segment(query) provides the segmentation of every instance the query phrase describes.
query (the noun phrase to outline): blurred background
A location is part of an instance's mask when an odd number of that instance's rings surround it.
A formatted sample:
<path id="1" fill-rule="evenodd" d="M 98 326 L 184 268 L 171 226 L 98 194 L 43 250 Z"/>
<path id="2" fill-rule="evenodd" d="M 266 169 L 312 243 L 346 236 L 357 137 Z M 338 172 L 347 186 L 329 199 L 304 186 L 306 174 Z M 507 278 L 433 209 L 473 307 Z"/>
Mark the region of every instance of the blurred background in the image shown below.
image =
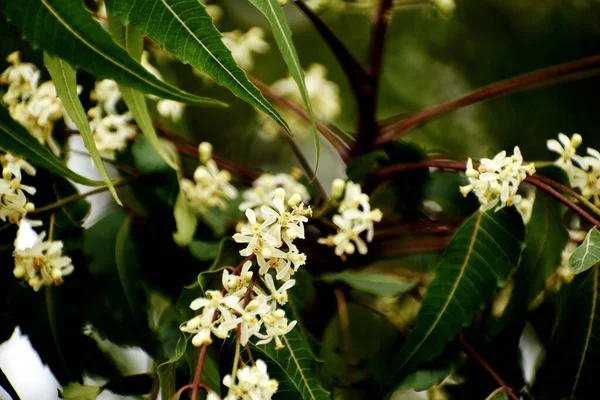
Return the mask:
<path id="1" fill-rule="evenodd" d="M 386 45 L 378 115 L 384 119 L 432 106 L 489 83 L 533 70 L 600 53 L 600 0 L 456 0 L 456 10 L 450 18 L 444 18 L 429 8 L 400 10 L 393 15 Z M 600 78 L 592 77 L 516 94 L 461 109 L 411 132 L 405 139 L 424 145 L 428 150 L 447 150 L 457 157 L 481 157 L 490 149 L 508 149 L 520 145 L 526 161 L 553 159 L 546 149 L 545 140 L 561 132 L 582 134 L 585 146 L 600 147 L 600 138 L 598 134 Z M 195 144 L 205 139 L 212 142 L 218 154 L 244 164 L 269 170 L 289 171 L 293 156 L 283 139 L 266 140 L 259 134 L 262 127 L 255 111 L 225 90 L 209 83 L 196 76 L 189 67 L 167 57 L 158 57 L 154 60 L 167 80 L 189 91 L 221 99 L 232 104 L 229 109 L 187 108 L 182 122 L 168 127 Z M 318 62 L 327 68 L 327 79 L 339 84 L 342 112 L 333 125 L 352 134 L 356 123 L 355 105 L 348 83 L 332 54 L 310 23 L 291 3 L 285 7 L 294 33 L 294 37 L 304 68 Z M 46 397 L 40 397 L 42 387 L 55 388 L 57 383 L 18 331 L 10 341 L 0 346 L 0 364 L 23 398 L 54 399 L 56 394 L 51 390 Z M 271 48 L 266 54 L 256 56 L 252 75 L 268 84 L 287 76 L 287 71 L 263 17 L 245 0 L 223 0 L 208 2 L 221 6 L 224 12 L 217 25 L 221 31 L 246 30 L 254 26 L 264 27 Z M 326 10 L 320 15 L 360 62 L 365 62 L 369 43 L 371 12 L 338 12 Z M 0 27 L 0 70 L 6 69 L 5 57 L 17 48 L 26 49 L 10 26 L 4 23 Z M 320 175 L 328 177 L 340 176 L 344 168 L 330 150 L 324 145 Z M 70 165 L 84 173 L 91 170 L 90 159 L 82 157 L 71 160 Z M 143 372 L 149 364 L 142 354 L 131 357 L 133 371 Z M 314 157 L 311 137 L 299 137 L 304 149 Z M 101 196 L 91 198 L 97 213 L 107 201 Z M 40 60 L 40 54 L 30 51 L 31 58 Z"/>

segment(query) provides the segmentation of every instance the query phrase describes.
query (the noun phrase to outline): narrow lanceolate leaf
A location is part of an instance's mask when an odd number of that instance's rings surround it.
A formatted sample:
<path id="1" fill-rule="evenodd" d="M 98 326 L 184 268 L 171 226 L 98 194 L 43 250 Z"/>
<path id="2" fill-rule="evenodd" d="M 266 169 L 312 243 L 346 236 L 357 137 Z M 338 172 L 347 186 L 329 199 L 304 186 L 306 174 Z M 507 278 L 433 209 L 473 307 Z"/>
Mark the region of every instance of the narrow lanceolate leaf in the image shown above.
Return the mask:
<path id="1" fill-rule="evenodd" d="M 49 54 L 63 59 L 74 67 L 83 69 L 99 78 L 111 78 L 122 84 L 147 93 L 170 99 L 189 103 L 219 106 L 224 105 L 216 100 L 199 97 L 180 90 L 157 79 L 111 39 L 109 34 L 95 21 L 90 12 L 85 9 L 83 1 L 63 0 L 22 0 L 18 1 L 0 1 L 0 10 L 19 30 L 23 37 Z"/>
<path id="2" fill-rule="evenodd" d="M 429 286 L 414 328 L 399 354 L 394 357 L 391 366 L 392 370 L 383 390 L 391 391 L 401 378 L 411 372 L 415 367 L 431 360 L 442 353 L 447 344 L 456 337 L 461 328 L 470 324 L 476 312 L 482 310 L 490 301 L 495 291 L 506 279 L 518 263 L 523 246 L 525 231 L 521 216 L 513 208 L 484 213 L 478 212 L 468 219 L 457 231 L 451 240 L 436 270 L 436 276 Z"/>
<path id="3" fill-rule="evenodd" d="M 273 343 L 257 346 L 259 345 L 250 344 L 252 349 L 260 354 L 260 358 L 279 367 L 279 370 L 275 369 L 269 369 L 269 374 L 280 382 L 280 387 L 277 394 L 284 398 L 300 398 L 307 400 L 330 399 L 330 394 L 321 385 L 317 379 L 315 368 L 315 359 L 304 340 L 297 327 L 281 338 L 285 348 L 277 351 Z M 286 394 L 287 391 L 291 392 Z"/>
<path id="4" fill-rule="evenodd" d="M 597 397 L 597 372 L 600 365 L 600 331 L 599 272 L 600 266 L 596 266 L 591 269 L 577 276 L 573 282 L 568 288 L 568 296 L 567 311 L 558 328 L 559 334 L 547 349 L 548 357 L 539 373 L 533 388 L 536 398 L 548 399 L 569 397 L 576 399 L 589 399 Z"/>
<path id="5" fill-rule="evenodd" d="M 235 95 L 272 117 L 289 132 L 288 126 L 255 86 L 251 83 L 243 71 L 235 62 L 230 52 L 221 40 L 221 34 L 214 25 L 203 4 L 197 0 L 106 0 L 108 9 L 119 16 L 126 22 L 134 25 L 160 45 L 170 51 L 184 63 L 188 63 L 200 71 L 207 74 L 219 84 L 227 88 Z"/>
<path id="6" fill-rule="evenodd" d="M 157 371 L 160 385 L 161 393 L 163 399 L 171 399 L 173 395 L 177 390 L 175 379 L 175 373 L 176 363 L 182 358 L 186 351 L 187 345 L 187 339 L 182 335 L 177 343 L 177 344 L 173 354 L 168 360 L 159 365 Z"/>
<path id="7" fill-rule="evenodd" d="M 150 113 L 144 95 L 140 92 L 132 88 L 121 85 L 119 85 L 119 89 L 127 106 L 141 130 L 155 150 L 166 163 L 172 168 L 176 170 L 178 169 L 176 162 L 168 155 L 160 141 L 154 127 Z M 115 16 L 109 12 L 109 30 L 114 40 L 128 51 L 131 56 L 137 61 L 141 60 L 143 49 L 143 37 L 139 31 L 130 25 L 125 25 Z"/>
<path id="8" fill-rule="evenodd" d="M 599 262 L 600 262 L 600 231 L 593 227 L 588 233 L 584 241 L 575 251 L 569 259 L 569 265 L 574 274 L 579 274 L 591 268 Z"/>
<path id="9" fill-rule="evenodd" d="M 0 147 L 24 158 L 28 161 L 37 166 L 48 170 L 58 175 L 84 185 L 93 186 L 103 186 L 103 182 L 88 179 L 70 170 L 63 161 L 58 158 L 48 149 L 42 145 L 22 126 L 12 119 L 7 109 L 0 105 Z"/>
<path id="10" fill-rule="evenodd" d="M 273 35 L 291 75 L 297 84 L 310 119 L 313 134 L 317 153 L 315 172 L 318 170 L 320 156 L 320 149 L 316 125 L 316 121 L 311 104 L 309 94 L 306 87 L 304 79 L 304 73 L 295 47 L 292 40 L 292 33 L 287 23 L 283 9 L 278 0 L 249 0 L 253 5 L 264 14 L 270 25 Z"/>
<path id="11" fill-rule="evenodd" d="M 64 60 L 44 54 L 44 61 L 55 85 L 57 93 L 67 113 L 77 127 L 88 151 L 93 161 L 108 187 L 116 202 L 121 205 L 115 189 L 106 169 L 99 153 L 96 147 L 91 129 L 86 113 L 79 99 L 78 95 L 76 77 L 76 71 L 68 64 Z"/>
<path id="12" fill-rule="evenodd" d="M 376 296 L 387 297 L 397 296 L 408 291 L 417 285 L 417 280 L 408 280 L 389 273 L 385 273 L 372 270 L 366 270 L 358 271 L 346 270 L 346 271 L 335 273 L 324 274 L 320 279 L 327 283 L 338 282 L 342 282 L 353 288 Z"/>

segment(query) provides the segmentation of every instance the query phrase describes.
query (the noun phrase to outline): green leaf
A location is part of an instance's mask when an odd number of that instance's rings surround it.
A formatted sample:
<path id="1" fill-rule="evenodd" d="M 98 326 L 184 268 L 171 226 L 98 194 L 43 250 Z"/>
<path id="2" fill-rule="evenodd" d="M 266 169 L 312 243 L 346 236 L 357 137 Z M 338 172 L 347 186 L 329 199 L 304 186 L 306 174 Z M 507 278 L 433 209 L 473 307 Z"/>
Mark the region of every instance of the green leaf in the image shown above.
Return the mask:
<path id="1" fill-rule="evenodd" d="M 189 244 L 189 248 L 192 255 L 199 260 L 206 261 L 215 260 L 219 254 L 220 250 L 222 246 L 222 242 L 210 242 L 199 240 L 194 240 Z"/>
<path id="2" fill-rule="evenodd" d="M 250 347 L 275 364 L 281 369 L 278 371 L 268 372 L 281 383 L 285 382 L 285 386 L 292 387 L 303 399 L 308 400 L 329 399 L 330 395 L 321 385 L 317 379 L 315 371 L 315 359 L 304 340 L 300 332 L 296 329 L 292 329 L 287 335 L 281 337 L 283 344 L 286 346 L 280 350 L 276 350 L 273 343 L 258 346 L 250 342 Z"/>
<path id="3" fill-rule="evenodd" d="M 142 373 L 141 374 L 131 375 L 117 378 L 111 380 L 102 386 L 102 390 L 108 390 L 113 393 L 125 396 L 138 396 L 150 393 L 153 389 L 155 378 L 151 373 Z"/>
<path id="4" fill-rule="evenodd" d="M 35 165 L 48 170 L 63 177 L 84 185 L 93 186 L 103 186 L 103 182 L 88 179 L 72 171 L 58 158 L 48 149 L 41 145 L 25 128 L 15 121 L 14 121 L 5 107 L 0 106 L 0 147 L 5 150 L 8 150 L 24 158 L 28 161 Z"/>
<path id="5" fill-rule="evenodd" d="M 321 277 L 322 281 L 329 283 L 338 282 L 342 282 L 353 288 L 376 296 L 385 297 L 397 296 L 406 292 L 414 287 L 419 282 L 413 281 L 408 281 L 392 274 L 366 270 L 357 271 L 347 270 L 342 272 L 325 274 Z"/>
<path id="6" fill-rule="evenodd" d="M 600 261 L 600 231 L 594 227 L 588 233 L 584 241 L 575 251 L 571 256 L 569 260 L 569 265 L 574 274 L 579 274 L 591 268 Z"/>
<path id="7" fill-rule="evenodd" d="M 501 390 L 501 391 L 493 393 L 485 400 L 508 400 L 510 399 L 506 390 Z"/>
<path id="8" fill-rule="evenodd" d="M 194 211 L 188 203 L 182 191 L 181 190 L 176 200 L 174 208 L 174 217 L 176 222 L 177 230 L 173 235 L 173 238 L 176 244 L 183 247 L 189 245 L 193 238 L 197 227 L 198 221 Z"/>
<path id="9" fill-rule="evenodd" d="M 535 394 L 542 392 L 545 396 L 535 396 L 541 399 L 550 399 L 568 397 L 580 399 L 595 398 L 597 391 L 597 372 L 600 365 L 600 335 L 599 272 L 600 266 L 596 266 L 591 269 L 576 276 L 574 281 L 568 288 L 568 300 L 566 313 L 559 323 L 558 334 L 547 348 L 548 357 L 539 373 L 533 388 Z"/>
<path id="10" fill-rule="evenodd" d="M 468 219 L 457 231 L 451 240 L 436 270 L 436 276 L 429 286 L 415 325 L 409 337 L 398 355 L 394 357 L 393 368 L 383 390 L 391 391 L 400 377 L 404 376 L 420 364 L 430 361 L 443 352 L 444 348 L 459 332 L 461 328 L 471 323 L 475 313 L 483 309 L 490 301 L 495 291 L 499 287 L 518 264 L 524 242 L 525 232 L 521 216 L 513 208 L 484 213 L 478 212 Z"/>
<path id="11" fill-rule="evenodd" d="M 457 364 L 457 359 L 453 353 L 450 357 L 445 355 L 441 357 L 430 365 L 426 365 L 420 368 L 403 379 L 399 386 L 395 389 L 395 393 L 399 393 L 410 390 L 419 391 L 423 391 L 428 389 L 433 386 L 438 385 L 453 372 Z"/>
<path id="12" fill-rule="evenodd" d="M 377 150 L 372 152 L 356 158 L 351 161 L 347 167 L 346 172 L 348 179 L 354 182 L 359 182 L 363 181 L 380 160 L 388 160 L 388 155 L 382 150 Z"/>
<path id="13" fill-rule="evenodd" d="M 175 160 L 169 156 L 159 139 L 153 124 L 144 95 L 140 92 L 132 88 L 121 85 L 119 85 L 119 89 L 126 104 L 142 132 L 159 155 L 170 167 L 176 170 L 179 168 Z M 114 40 L 120 45 L 127 50 L 134 59 L 139 62 L 141 58 L 143 50 L 143 37 L 141 33 L 131 25 L 125 25 L 116 17 L 111 13 L 108 14 L 110 32 Z"/>
<path id="14" fill-rule="evenodd" d="M 292 39 L 292 32 L 287 23 L 283 9 L 278 0 L 249 0 L 255 7 L 263 13 L 269 23 L 276 42 L 293 79 L 294 79 L 299 89 L 306 109 L 307 109 L 310 120 L 317 154 L 315 172 L 319 169 L 320 154 L 319 135 L 316 128 L 316 121 L 304 79 L 304 72 L 300 64 L 300 60 Z"/>
<path id="15" fill-rule="evenodd" d="M 176 363 L 182 358 L 186 351 L 187 345 L 187 341 L 186 337 L 182 335 L 176 345 L 173 355 L 166 361 L 159 365 L 157 371 L 160 384 L 162 399 L 171 399 L 173 395 L 177 390 L 175 379 L 175 373 Z"/>
<path id="16" fill-rule="evenodd" d="M 86 10 L 82 1 L 62 0 L 23 0 L 18 2 L 4 0 L 0 5 L 0 10 L 19 30 L 23 37 L 52 56 L 57 56 L 77 68 L 83 69 L 99 78 L 109 78 L 129 87 L 165 98 L 189 103 L 216 106 L 223 106 L 222 102 L 193 95 L 180 90 L 157 79 L 140 64 L 131 58 L 127 52 L 113 41 L 110 36 L 93 18 L 90 12 Z"/>
<path id="17" fill-rule="evenodd" d="M 100 386 L 94 385 L 83 385 L 77 382 L 73 382 L 66 386 L 60 393 L 61 398 L 68 400 L 96 400 L 100 394 L 101 390 L 102 390 Z"/>
<path id="18" fill-rule="evenodd" d="M 93 161 L 108 187 L 110 192 L 117 203 L 122 205 L 95 144 L 90 125 L 85 111 L 78 96 L 77 89 L 76 71 L 70 65 L 60 58 L 53 57 L 45 53 L 44 56 L 44 61 L 54 83 L 58 95 L 67 113 L 79 130 L 80 134 L 89 153 Z"/>
<path id="19" fill-rule="evenodd" d="M 196 0 L 152 0 L 141 3 L 135 0 L 108 0 L 106 3 L 109 10 L 121 17 L 124 22 L 133 24 L 145 34 L 149 36 L 157 43 L 171 52 L 183 62 L 188 63 L 200 71 L 207 74 L 219 84 L 229 89 L 232 93 L 270 116 L 289 132 L 289 127 L 255 86 L 249 81 L 244 72 L 235 62 L 230 52 L 221 40 L 221 34 L 215 27 L 203 4 Z"/>

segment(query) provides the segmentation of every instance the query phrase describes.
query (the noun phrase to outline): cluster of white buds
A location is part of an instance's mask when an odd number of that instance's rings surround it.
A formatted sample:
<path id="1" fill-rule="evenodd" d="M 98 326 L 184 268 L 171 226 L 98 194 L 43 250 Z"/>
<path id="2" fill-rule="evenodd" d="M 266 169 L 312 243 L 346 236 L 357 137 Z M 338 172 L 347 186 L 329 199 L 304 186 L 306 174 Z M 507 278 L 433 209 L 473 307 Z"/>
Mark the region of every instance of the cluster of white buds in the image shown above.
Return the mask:
<path id="1" fill-rule="evenodd" d="M 253 187 L 243 192 L 243 201 L 239 206 L 239 210 L 244 212 L 248 209 L 252 209 L 256 215 L 258 219 L 262 219 L 261 207 L 271 205 L 276 189 L 282 188 L 289 197 L 284 200 L 288 201 L 292 194 L 299 194 L 301 198 L 302 202 L 306 204 L 310 202 L 311 198 L 305 186 L 298 181 L 301 174 L 299 171 L 293 171 L 291 174 L 281 173 L 273 175 L 267 173 L 263 174 L 253 182 Z"/>
<path id="2" fill-rule="evenodd" d="M 23 63 L 20 59 L 20 54 L 17 50 L 8 56 L 7 61 L 11 64 L 0 76 L 0 84 L 9 85 L 2 99 L 7 106 L 11 116 L 22 125 L 43 145 L 47 145 L 56 156 L 60 155 L 60 147 L 52 136 L 55 123 L 62 118 L 68 126 L 73 125 L 65 112 L 60 100 L 57 96 L 55 87 L 52 80 L 39 84 L 40 72 L 36 66 L 30 63 Z"/>
<path id="3" fill-rule="evenodd" d="M 221 338 L 227 338 L 230 332 L 239 326 L 240 344 L 244 347 L 252 337 L 259 338 L 257 344 L 267 344 L 274 340 L 276 349 L 284 348 L 283 336 L 296 326 L 296 321 L 288 321 L 284 310 L 278 307 L 288 302 L 288 291 L 296 283 L 291 277 L 306 260 L 305 254 L 299 252 L 293 241 L 297 238 L 304 238 L 304 225 L 311 210 L 304 207 L 299 194 L 293 194 L 288 202 L 284 204 L 285 191 L 280 187 L 275 192 L 271 205 L 262 207 L 263 220 L 258 221 L 253 209 L 246 210 L 247 222 L 233 238 L 236 242 L 247 244 L 239 254 L 248 258 L 242 265 L 240 269 L 233 272 L 224 271 L 222 277 L 223 291 L 210 290 L 206 292 L 206 296 L 193 301 L 190 306 L 194 310 L 202 310 L 201 314 L 196 316 L 181 327 L 182 331 L 195 334 L 191 342 L 196 346 L 212 343 L 212 335 Z M 259 269 L 253 271 L 251 258 L 255 258 Z M 275 271 L 275 278 L 283 283 L 278 287 L 270 271 Z"/>
<path id="4" fill-rule="evenodd" d="M 535 173 L 535 166 L 531 163 L 523 165 L 523 159 L 519 147 L 515 147 L 513 156 L 507 157 L 506 151 L 501 152 L 492 159 L 485 158 L 481 159 L 480 164 L 477 169 L 474 168 L 472 160 L 468 158 L 466 175 L 469 180 L 469 185 L 460 187 L 461 194 L 466 197 L 468 193 L 473 192 L 477 197 L 481 205 L 479 210 L 486 211 L 496 207 L 496 211 L 507 206 L 518 205 L 523 197 L 518 194 L 519 186 L 526 177 Z"/>
<path id="5" fill-rule="evenodd" d="M 71 258 L 62 254 L 63 243 L 60 241 L 44 241 L 46 232 L 42 232 L 37 238 L 32 247 L 21 250 L 15 250 L 14 256 L 15 260 L 15 266 L 13 273 L 16 278 L 26 280 L 35 291 L 39 291 L 41 287 L 62 284 L 64 276 L 69 275 L 74 270 Z"/>
<path id="6" fill-rule="evenodd" d="M 229 388 L 229 393 L 223 400 L 253 399 L 267 400 L 272 398 L 278 388 L 278 383 L 275 379 L 270 379 L 267 371 L 267 367 L 263 360 L 258 359 L 254 366 L 247 366 L 237 370 L 237 380 L 233 383 L 231 375 L 226 375 L 223 380 L 223 385 Z M 213 397 L 215 400 L 219 397 Z"/>
<path id="7" fill-rule="evenodd" d="M 325 238 L 318 239 L 319 243 L 335 248 L 335 254 L 344 258 L 346 254 L 353 255 L 356 249 L 362 255 L 367 254 L 368 250 L 367 243 L 359 236 L 366 231 L 366 242 L 372 242 L 374 234 L 374 223 L 381 221 L 383 214 L 379 209 L 371 210 L 370 199 L 368 195 L 363 193 L 359 184 L 349 181 L 345 182 L 340 179 L 335 179 L 333 183 L 331 202 L 335 202 L 339 201 L 338 212 L 333 218 L 333 222 L 337 226 L 338 232 Z M 342 195 L 344 195 L 343 199 L 339 200 Z"/>
<path id="8" fill-rule="evenodd" d="M 36 174 L 35 168 L 25 160 L 10 153 L 10 151 L 0 155 L 0 163 L 2 166 L 2 179 L 0 179 L 0 220 L 7 221 L 12 224 L 17 224 L 26 217 L 27 213 L 34 210 L 34 204 L 29 202 L 25 194 L 34 195 L 36 191 L 35 187 L 21 184 L 23 172 L 31 176 Z M 38 221 L 27 220 L 31 225 L 38 226 L 42 223 Z"/>
<path id="9" fill-rule="evenodd" d="M 577 150 L 582 142 L 582 137 L 578 134 L 573 134 L 571 138 L 561 133 L 559 133 L 558 140 L 552 139 L 547 141 L 547 145 L 548 149 L 559 154 L 559 158 L 554 163 L 565 171 L 569 178 L 571 186 L 580 190 L 582 195 L 588 199 L 592 199 L 595 204 L 600 206 L 600 152 L 592 148 L 587 148 L 587 156 L 581 156 L 577 154 Z"/>
<path id="10" fill-rule="evenodd" d="M 171 119 L 178 122 L 181 118 L 185 109 L 185 104 L 175 101 L 167 99 L 160 99 L 155 96 L 151 95 L 147 97 L 157 100 L 156 107 L 158 114 L 165 118 Z M 163 76 L 149 61 L 149 57 L 150 53 L 146 51 L 142 52 L 141 64 L 158 79 L 163 81 Z"/>
<path id="11" fill-rule="evenodd" d="M 305 74 L 305 84 L 314 113 L 316 118 L 323 121 L 334 121 L 341 113 L 341 100 L 339 86 L 335 83 L 326 79 L 327 74 L 327 70 L 323 65 L 317 64 L 311 64 Z M 271 90 L 279 96 L 298 104 L 303 104 L 302 96 L 293 77 L 289 76 L 272 83 Z M 293 128 L 293 133 L 302 136 L 308 136 L 310 132 L 309 126 L 302 121 L 297 115 L 285 109 L 278 109 L 282 116 Z M 261 130 L 260 135 L 267 140 L 271 140 L 279 134 L 280 128 L 278 124 L 270 118 L 261 112 L 258 117 Z"/>
<path id="12" fill-rule="evenodd" d="M 98 151 L 107 155 L 113 155 L 115 152 L 123 150 L 127 145 L 127 141 L 133 139 L 137 134 L 137 128 L 132 122 L 133 117 L 130 112 L 119 113 L 117 106 L 122 97 L 116 82 L 112 80 L 107 79 L 96 82 L 95 88 L 91 93 L 91 100 L 98 103 L 88 111 L 88 115 L 91 119 L 90 124 Z"/>
<path id="13" fill-rule="evenodd" d="M 246 33 L 239 30 L 223 33 L 223 42 L 225 45 L 231 52 L 234 59 L 243 69 L 248 70 L 252 69 L 254 66 L 253 54 L 265 54 L 269 49 L 269 44 L 265 40 L 265 34 L 262 28 L 256 27 L 251 27 Z"/>
<path id="14" fill-rule="evenodd" d="M 212 145 L 207 142 L 202 142 L 199 146 L 199 156 L 200 164 L 195 171 L 193 176 L 194 182 L 184 177 L 180 183 L 181 187 L 187 201 L 197 212 L 203 213 L 212 208 L 226 209 L 229 200 L 233 200 L 237 197 L 238 193 L 235 187 L 230 184 L 231 174 L 226 170 L 220 170 L 212 158 Z"/>

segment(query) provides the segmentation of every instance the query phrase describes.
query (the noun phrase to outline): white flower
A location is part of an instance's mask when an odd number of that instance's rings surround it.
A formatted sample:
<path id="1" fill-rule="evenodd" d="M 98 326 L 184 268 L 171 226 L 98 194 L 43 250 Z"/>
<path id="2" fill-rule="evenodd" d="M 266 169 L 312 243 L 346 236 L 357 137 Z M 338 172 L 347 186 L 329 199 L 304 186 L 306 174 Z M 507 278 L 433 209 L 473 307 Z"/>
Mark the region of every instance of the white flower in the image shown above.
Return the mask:
<path id="1" fill-rule="evenodd" d="M 11 64 L 0 76 L 0 84 L 9 86 L 2 98 L 4 102 L 10 107 L 27 100 L 33 93 L 37 89 L 40 76 L 40 72 L 35 65 L 28 63 L 22 63 L 20 59 L 20 53 L 17 51 L 12 53 L 7 57 L 7 61 Z"/>
<path id="2" fill-rule="evenodd" d="M 92 130 L 96 146 L 99 152 L 107 154 L 112 154 L 117 151 L 121 151 L 127 146 L 127 142 L 132 139 L 137 135 L 137 130 L 135 126 L 129 122 L 132 120 L 130 112 L 122 115 L 114 114 L 110 114 L 100 119 L 94 119 L 89 123 Z"/>
<path id="3" fill-rule="evenodd" d="M 9 152 L 5 154 L 0 156 L 0 163 L 3 167 L 2 171 L 2 175 L 5 180 L 11 180 L 13 175 L 20 183 L 22 177 L 21 170 L 31 176 L 36 176 L 36 169 L 29 163 L 24 159 L 20 157 L 16 156 Z"/>
<path id="4" fill-rule="evenodd" d="M 157 110 L 160 115 L 165 118 L 169 118 L 175 121 L 179 121 L 183 114 L 185 108 L 185 104 L 170 100 L 159 100 L 157 103 Z"/>
<path id="5" fill-rule="evenodd" d="M 507 158 L 505 150 L 501 152 L 492 159 L 483 158 L 478 168 L 473 168 L 473 163 L 470 158 L 467 162 L 466 175 L 470 184 L 459 188 L 464 197 L 470 192 L 474 192 L 481 204 L 480 211 L 486 211 L 496 207 L 496 211 L 507 206 L 518 205 L 523 197 L 517 193 L 522 181 L 526 179 L 527 175 L 532 175 L 536 172 L 533 164 L 523 165 L 523 159 L 519 148 L 515 146 L 513 155 Z"/>
<path id="6" fill-rule="evenodd" d="M 118 114 L 116 107 L 121 98 L 121 94 L 118 88 L 118 84 L 113 80 L 105 79 L 100 81 L 96 82 L 95 89 L 91 93 L 91 98 L 93 101 L 97 101 L 99 105 L 103 108 L 106 113 L 111 114 Z"/>
<path id="7" fill-rule="evenodd" d="M 294 286 L 296 281 L 292 279 L 288 280 L 282 284 L 279 288 L 276 287 L 273 279 L 270 274 L 266 274 L 264 277 L 266 285 L 270 292 L 271 297 L 281 305 L 285 305 L 288 301 L 288 296 L 287 291 Z"/>
<path id="8" fill-rule="evenodd" d="M 189 204 L 199 212 L 203 213 L 212 208 L 226 209 L 228 200 L 236 199 L 238 193 L 236 188 L 229 183 L 231 179 L 231 175 L 228 171 L 219 169 L 214 160 L 210 159 L 203 165 L 198 166 L 194 173 L 194 182 L 184 178 L 181 182 L 181 187 L 186 198 Z"/>
<path id="9" fill-rule="evenodd" d="M 230 50 L 235 61 L 244 69 L 249 70 L 253 68 L 254 64 L 253 57 L 253 53 L 264 54 L 269 50 L 269 45 L 264 39 L 264 32 L 261 28 L 255 27 L 251 27 L 245 34 L 238 30 L 223 33 L 223 42 L 228 49 Z"/>
<path id="10" fill-rule="evenodd" d="M 240 204 L 239 208 L 242 212 L 250 208 L 254 210 L 258 217 L 262 218 L 260 207 L 271 205 L 276 188 L 282 188 L 290 197 L 295 193 L 299 194 L 304 203 L 308 203 L 311 199 L 306 187 L 302 184 L 293 176 L 289 174 L 281 173 L 276 175 L 268 174 L 263 174 L 253 182 L 253 187 L 247 190 L 242 194 L 244 201 Z M 290 200 L 287 197 L 285 201 Z"/>
<path id="11" fill-rule="evenodd" d="M 253 273 L 250 269 L 252 265 L 252 261 L 246 261 L 243 265 L 242 269 L 238 275 L 230 275 L 229 271 L 226 268 L 223 272 L 222 279 L 222 284 L 225 289 L 229 292 L 236 292 L 247 286 L 252 279 Z"/>
<path id="12" fill-rule="evenodd" d="M 247 305 L 241 313 L 240 335 L 240 343 L 243 347 L 247 344 L 251 337 L 257 334 L 262 326 L 262 317 L 271 310 L 266 296 L 262 294 L 255 288 L 256 295 Z"/>
<path id="13" fill-rule="evenodd" d="M 298 321 L 292 321 L 290 324 L 285 316 L 285 311 L 281 309 L 276 308 L 275 304 L 272 304 L 271 311 L 262 317 L 263 324 L 266 329 L 266 333 L 264 334 L 260 332 L 256 333 L 256 336 L 262 340 L 257 342 L 257 345 L 267 344 L 274 340 L 276 349 L 281 349 L 285 347 L 281 340 L 281 336 L 283 336 L 290 332 L 294 327 Z"/>
<path id="14" fill-rule="evenodd" d="M 237 370 L 235 382 L 230 375 L 226 375 L 223 380 L 223 385 L 229 388 L 229 392 L 224 400 L 235 400 L 239 399 L 256 400 L 270 400 L 278 388 L 278 383 L 275 379 L 270 379 L 267 370 L 267 366 L 262 360 L 258 359 L 254 366 L 247 366 Z"/>
<path id="15" fill-rule="evenodd" d="M 569 174 L 571 169 L 573 168 L 573 160 L 585 169 L 587 166 L 583 158 L 575 153 L 582 142 L 582 137 L 578 134 L 573 134 L 571 138 L 560 132 L 558 136 L 558 141 L 554 139 L 547 140 L 547 148 L 552 151 L 557 153 L 561 156 L 555 161 L 556 165 L 564 169 Z"/>
<path id="16" fill-rule="evenodd" d="M 43 231 L 38 237 L 32 247 L 22 250 L 16 250 L 14 255 L 15 259 L 15 267 L 13 271 L 15 277 L 26 280 L 35 291 L 39 291 L 42 286 L 59 285 L 63 282 L 63 277 L 70 274 L 74 270 L 71 258 L 62 254 L 63 243 L 60 241 L 44 241 L 45 235 Z"/>

